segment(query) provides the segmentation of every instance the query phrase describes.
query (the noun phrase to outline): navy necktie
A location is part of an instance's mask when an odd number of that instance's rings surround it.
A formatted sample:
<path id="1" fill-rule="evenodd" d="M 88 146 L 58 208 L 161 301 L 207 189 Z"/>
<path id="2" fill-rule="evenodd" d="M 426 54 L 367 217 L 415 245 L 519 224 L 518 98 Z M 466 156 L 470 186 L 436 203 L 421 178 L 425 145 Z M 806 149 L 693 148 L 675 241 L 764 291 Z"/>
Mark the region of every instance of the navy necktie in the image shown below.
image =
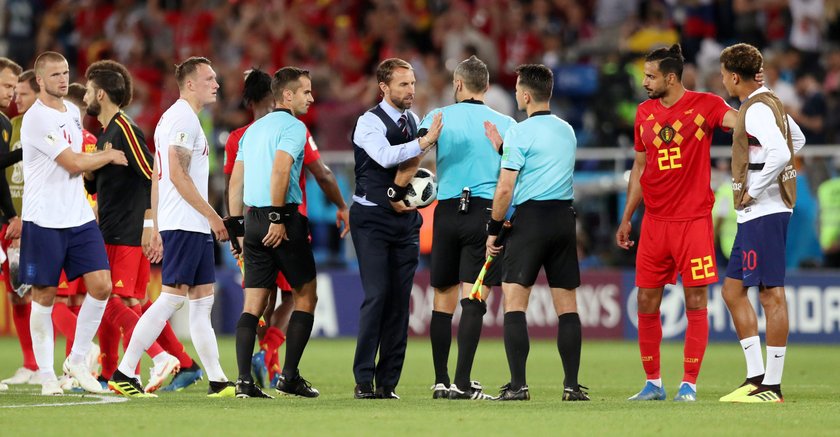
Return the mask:
<path id="1" fill-rule="evenodd" d="M 407 121 L 407 117 L 405 113 L 403 113 L 400 118 L 398 122 L 398 125 L 403 135 L 406 139 L 409 139 L 409 133 Z"/>

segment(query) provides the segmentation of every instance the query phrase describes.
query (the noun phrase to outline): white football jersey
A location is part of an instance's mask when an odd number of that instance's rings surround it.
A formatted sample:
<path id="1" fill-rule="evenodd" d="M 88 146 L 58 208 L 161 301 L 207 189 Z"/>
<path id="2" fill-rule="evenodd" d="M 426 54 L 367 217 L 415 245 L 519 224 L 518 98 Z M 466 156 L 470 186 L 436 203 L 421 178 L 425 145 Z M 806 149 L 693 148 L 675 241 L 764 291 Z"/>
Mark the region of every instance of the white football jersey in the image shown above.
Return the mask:
<path id="1" fill-rule="evenodd" d="M 76 227 L 96 219 L 86 197 L 82 174 L 72 175 L 54 160 L 68 147 L 75 153 L 82 153 L 83 140 L 80 109 L 66 100 L 64 112 L 46 106 L 39 98 L 23 117 L 21 129 L 21 140 L 23 152 L 23 175 L 25 179 L 21 219 L 42 227 L 58 229 Z"/>
<path id="2" fill-rule="evenodd" d="M 191 157 L 188 174 L 205 202 L 208 198 L 209 160 L 209 146 L 196 114 L 186 100 L 179 99 L 162 115 L 155 130 L 154 137 L 159 170 L 158 199 L 158 227 L 160 231 L 173 230 L 182 230 L 209 234 L 211 232 L 208 220 L 182 197 L 173 184 L 170 178 L 171 165 L 181 165 L 177 162 L 170 162 L 169 151 L 171 147 L 181 147 L 191 151 Z"/>

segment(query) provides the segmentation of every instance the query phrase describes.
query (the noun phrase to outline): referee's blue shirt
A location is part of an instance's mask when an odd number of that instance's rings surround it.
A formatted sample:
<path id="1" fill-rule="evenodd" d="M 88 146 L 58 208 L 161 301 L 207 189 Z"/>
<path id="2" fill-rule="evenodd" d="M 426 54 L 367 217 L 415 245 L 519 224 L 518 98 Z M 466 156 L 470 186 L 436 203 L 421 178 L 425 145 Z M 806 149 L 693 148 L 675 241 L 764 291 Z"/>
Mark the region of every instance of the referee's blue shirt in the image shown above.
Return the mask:
<path id="1" fill-rule="evenodd" d="M 432 124 L 435 114 L 442 112 L 445 125 L 437 142 L 437 156 L 438 200 L 445 200 L 459 197 L 464 187 L 470 187 L 471 196 L 489 199 L 493 198 L 499 174 L 500 156 L 485 135 L 484 122 L 489 121 L 495 125 L 502 136 L 516 123 L 513 118 L 499 113 L 479 101 L 470 99 L 465 101 L 434 110 L 427 114 L 418 128 L 427 130 Z"/>
<path id="2" fill-rule="evenodd" d="M 265 207 L 272 206 L 270 190 L 270 180 L 276 151 L 281 150 L 291 155 L 294 161 L 291 169 L 289 185 L 286 197 L 286 203 L 302 204 L 302 194 L 299 183 L 306 139 L 306 126 L 286 109 L 277 109 L 254 122 L 245 132 L 239 143 L 236 161 L 242 161 L 245 166 L 244 179 L 244 204 L 253 207 Z"/>
<path id="3" fill-rule="evenodd" d="M 574 196 L 573 189 L 573 173 L 575 162 L 576 138 L 572 127 L 565 121 L 553 115 L 548 111 L 540 111 L 534 113 L 527 119 L 510 128 L 504 137 L 501 167 L 519 172 L 513 196 L 513 205 L 516 206 L 530 200 L 572 200 Z"/>

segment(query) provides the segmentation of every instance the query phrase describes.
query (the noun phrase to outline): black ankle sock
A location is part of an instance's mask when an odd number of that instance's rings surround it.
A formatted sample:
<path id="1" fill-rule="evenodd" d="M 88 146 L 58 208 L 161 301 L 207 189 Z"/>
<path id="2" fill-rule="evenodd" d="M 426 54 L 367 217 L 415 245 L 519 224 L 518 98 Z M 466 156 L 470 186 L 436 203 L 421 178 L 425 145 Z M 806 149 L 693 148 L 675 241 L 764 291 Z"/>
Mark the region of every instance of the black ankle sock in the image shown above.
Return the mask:
<path id="1" fill-rule="evenodd" d="M 779 395 L 781 395 L 781 386 L 780 384 L 776 384 L 770 385 L 762 384 L 758 386 L 760 389 L 772 391 Z"/>
<path id="2" fill-rule="evenodd" d="M 246 381 L 252 381 L 251 368 L 251 360 L 255 344 L 256 330 L 259 320 L 257 316 L 247 313 L 242 313 L 236 327 L 236 350 L 239 378 Z"/>
<path id="3" fill-rule="evenodd" d="M 291 314 L 286 335 L 286 354 L 283 369 L 283 373 L 289 381 L 298 376 L 298 368 L 302 355 L 310 337 L 314 321 L 314 315 L 303 311 L 295 311 Z"/>
<path id="4" fill-rule="evenodd" d="M 462 308 L 462 313 L 459 325 L 457 338 L 458 346 L 458 356 L 454 382 L 457 387 L 461 390 L 467 389 L 470 385 L 470 377 L 476 351 L 480 339 L 483 322 L 483 317 L 486 312 L 486 303 L 482 301 L 465 298 L 460 301 Z"/>
<path id="5" fill-rule="evenodd" d="M 511 389 L 515 391 L 519 389 L 526 384 L 526 363 L 530 348 L 527 328 L 527 324 L 525 312 L 517 311 L 515 312 L 506 312 L 504 318 L 504 343 L 510 371 L 511 375 Z"/>
<path id="6" fill-rule="evenodd" d="M 435 373 L 435 384 L 441 383 L 449 387 L 450 381 L 448 370 L 448 361 L 452 337 L 451 332 L 453 315 L 443 312 L 433 311 L 429 331 L 430 338 L 432 347 L 433 361 Z"/>
<path id="7" fill-rule="evenodd" d="M 581 322 L 578 313 L 566 313 L 558 317 L 558 326 L 557 347 L 561 358 L 565 376 L 564 381 L 564 386 L 577 390 L 578 384 L 578 373 L 580 365 L 581 347 L 582 341 Z"/>
<path id="8" fill-rule="evenodd" d="M 752 377 L 747 377 L 747 382 L 754 384 L 756 386 L 760 386 L 764 378 L 764 374 L 763 374 Z"/>

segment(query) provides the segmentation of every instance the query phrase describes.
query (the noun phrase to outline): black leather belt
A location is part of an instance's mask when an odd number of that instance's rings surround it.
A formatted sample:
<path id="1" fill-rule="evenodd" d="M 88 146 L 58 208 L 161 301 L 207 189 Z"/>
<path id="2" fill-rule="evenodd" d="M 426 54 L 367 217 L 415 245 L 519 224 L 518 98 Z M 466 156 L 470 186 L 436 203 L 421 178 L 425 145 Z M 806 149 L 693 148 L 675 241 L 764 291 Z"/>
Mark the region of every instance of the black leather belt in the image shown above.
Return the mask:
<path id="1" fill-rule="evenodd" d="M 765 163 L 749 163 L 748 166 L 748 170 L 755 171 L 760 171 L 764 169 Z"/>

